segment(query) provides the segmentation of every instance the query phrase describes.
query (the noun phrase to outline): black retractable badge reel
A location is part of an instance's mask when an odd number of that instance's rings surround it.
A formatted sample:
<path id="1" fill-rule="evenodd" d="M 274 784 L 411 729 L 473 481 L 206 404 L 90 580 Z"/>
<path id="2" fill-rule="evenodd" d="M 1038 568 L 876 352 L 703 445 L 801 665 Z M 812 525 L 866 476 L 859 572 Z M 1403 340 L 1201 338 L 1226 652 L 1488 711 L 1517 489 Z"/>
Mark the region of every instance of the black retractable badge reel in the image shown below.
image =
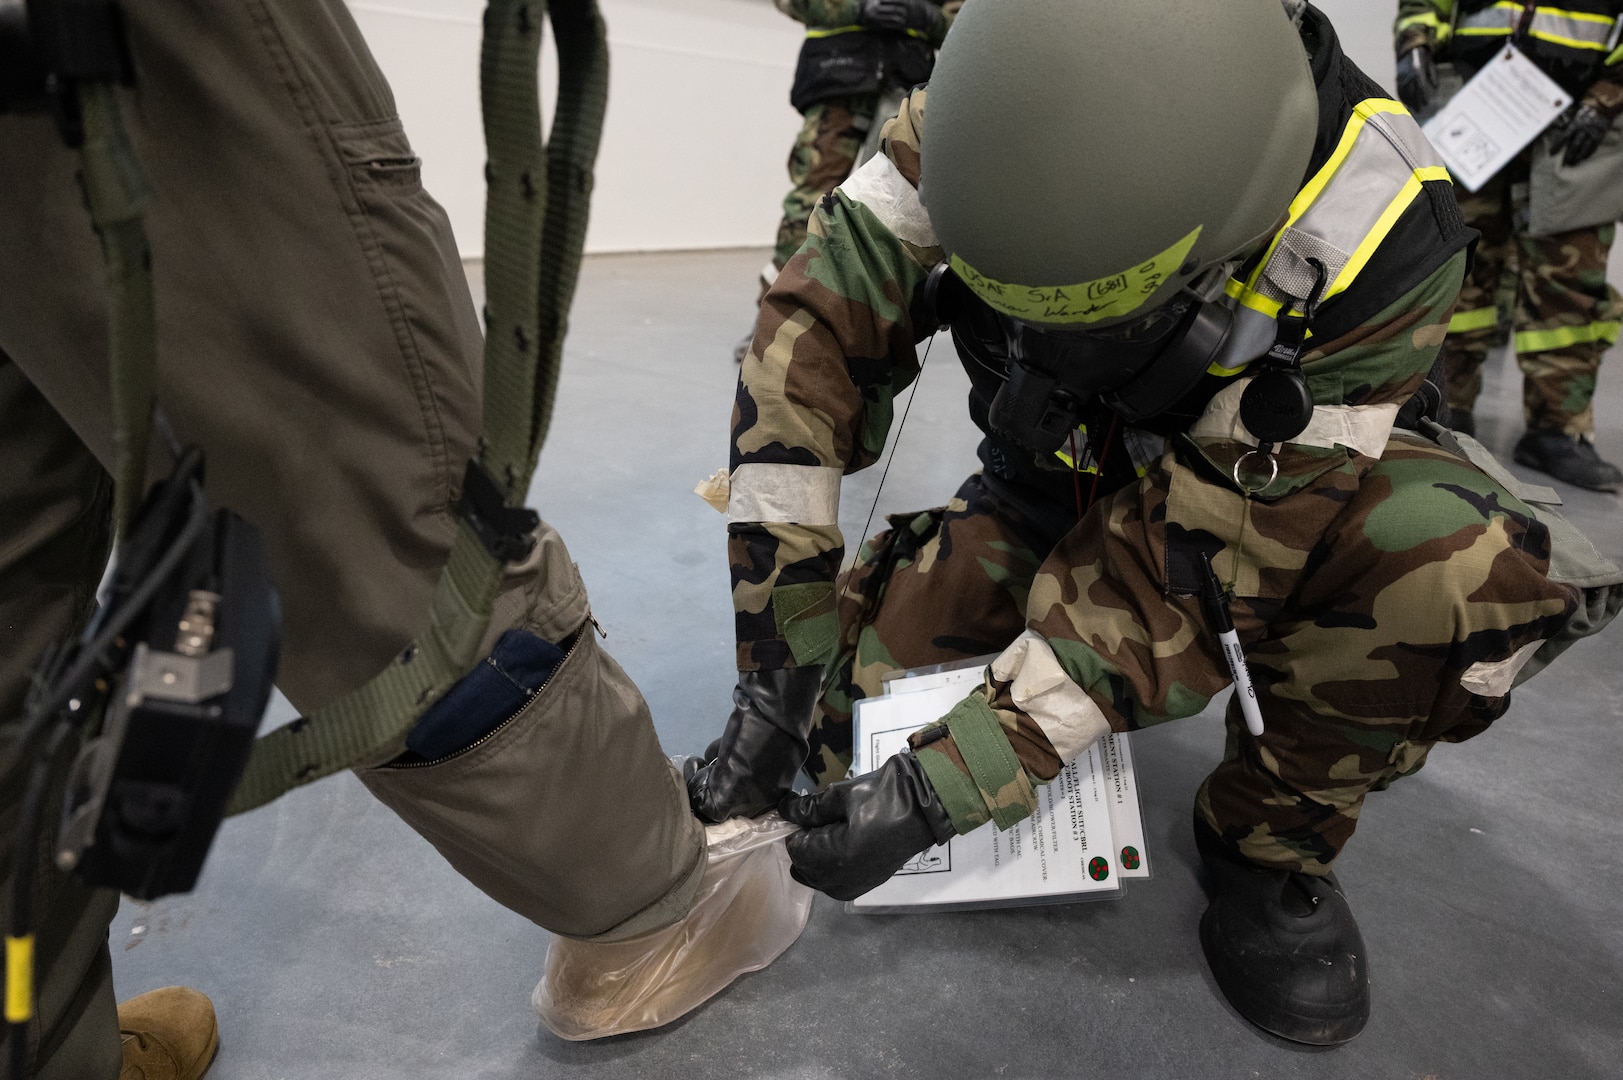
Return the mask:
<path id="1" fill-rule="evenodd" d="M 1278 475 L 1278 463 L 1274 455 L 1275 448 L 1298 437 L 1310 423 L 1314 407 L 1312 397 L 1302 373 L 1300 360 L 1311 325 L 1328 283 L 1328 271 L 1319 259 L 1306 260 L 1315 271 L 1315 282 L 1299 316 L 1289 314 L 1289 305 L 1278 319 L 1279 328 L 1274 346 L 1261 360 L 1262 371 L 1252 379 L 1241 397 L 1240 418 L 1245 427 L 1259 442 L 1258 448 L 1241 456 L 1235 464 L 1233 474 L 1237 486 L 1248 495 L 1265 490 Z M 1256 454 L 1263 457 L 1272 465 L 1268 479 L 1260 485 L 1250 486 L 1241 477 L 1243 465 Z"/>

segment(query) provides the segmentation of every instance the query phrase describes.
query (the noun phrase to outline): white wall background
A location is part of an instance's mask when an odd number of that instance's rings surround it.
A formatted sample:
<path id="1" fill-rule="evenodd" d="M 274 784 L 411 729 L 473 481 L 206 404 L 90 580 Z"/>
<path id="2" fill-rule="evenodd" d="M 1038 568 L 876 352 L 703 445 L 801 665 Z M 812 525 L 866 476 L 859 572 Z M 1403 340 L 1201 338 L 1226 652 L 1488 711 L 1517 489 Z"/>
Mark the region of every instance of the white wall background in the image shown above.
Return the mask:
<path id="1" fill-rule="evenodd" d="M 611 53 L 610 98 L 587 248 L 593 252 L 763 246 L 772 242 L 787 181 L 783 165 L 800 120 L 786 102 L 802 30 L 764 0 L 600 0 L 608 24 Z M 351 9 L 393 87 L 408 134 L 424 163 L 425 183 L 448 210 L 464 256 L 478 256 L 482 245 L 483 143 L 478 107 L 478 56 L 482 0 L 350 0 Z M 1391 86 L 1390 30 L 1397 0 L 1317 0 L 1341 32 L 1348 54 L 1374 78 Z M 544 59 L 543 81 L 556 70 Z"/>

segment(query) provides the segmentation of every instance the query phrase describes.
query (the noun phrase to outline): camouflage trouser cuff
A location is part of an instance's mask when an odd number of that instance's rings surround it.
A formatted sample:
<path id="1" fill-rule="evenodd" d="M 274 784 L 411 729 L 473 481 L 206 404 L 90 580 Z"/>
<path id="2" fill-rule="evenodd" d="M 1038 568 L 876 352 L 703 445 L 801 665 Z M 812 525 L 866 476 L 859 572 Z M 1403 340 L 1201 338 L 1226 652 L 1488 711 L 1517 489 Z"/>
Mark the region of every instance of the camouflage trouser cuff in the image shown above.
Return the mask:
<path id="1" fill-rule="evenodd" d="M 919 759 L 956 828 L 962 833 L 991 819 L 999 829 L 1008 829 L 1031 814 L 1036 802 L 1034 790 L 994 711 L 978 692 L 962 700 L 942 721 L 964 765 L 959 767 L 938 743 L 924 746 L 918 752 Z"/>

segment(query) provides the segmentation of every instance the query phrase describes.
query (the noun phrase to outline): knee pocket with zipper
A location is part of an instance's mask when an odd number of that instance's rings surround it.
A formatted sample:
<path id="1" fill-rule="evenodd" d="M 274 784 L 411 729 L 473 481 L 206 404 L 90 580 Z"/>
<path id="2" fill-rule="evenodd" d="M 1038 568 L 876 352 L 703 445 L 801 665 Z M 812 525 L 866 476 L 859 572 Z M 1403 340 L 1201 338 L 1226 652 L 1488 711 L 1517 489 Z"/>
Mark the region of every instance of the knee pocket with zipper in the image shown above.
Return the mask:
<path id="1" fill-rule="evenodd" d="M 523 602 L 522 628 L 547 640 L 566 644 L 566 655 L 548 680 L 510 717 L 472 745 L 437 760 L 356 770 L 365 785 L 426 839 L 466 878 L 497 901 L 559 935 L 613 940 L 667 925 L 684 914 L 704 870 L 704 830 L 688 810 L 685 788 L 661 751 L 644 698 L 620 666 L 601 648 L 590 624 L 585 588 L 558 534 L 543 524 L 536 556 L 499 602 L 494 635 L 513 626 L 501 611 Z"/>

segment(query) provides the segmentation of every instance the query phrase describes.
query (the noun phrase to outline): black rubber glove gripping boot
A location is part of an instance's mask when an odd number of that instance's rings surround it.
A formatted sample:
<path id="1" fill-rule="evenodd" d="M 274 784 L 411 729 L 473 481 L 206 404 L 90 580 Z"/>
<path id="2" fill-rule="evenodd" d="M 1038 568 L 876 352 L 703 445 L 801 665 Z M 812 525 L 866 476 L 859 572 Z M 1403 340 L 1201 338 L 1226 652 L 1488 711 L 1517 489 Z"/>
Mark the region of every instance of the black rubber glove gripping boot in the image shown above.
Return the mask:
<path id="1" fill-rule="evenodd" d="M 1435 98 L 1438 85 L 1438 78 L 1431 48 L 1423 45 L 1411 49 L 1398 58 L 1396 68 L 1396 78 L 1398 97 L 1413 114 L 1420 114 L 1429 108 Z"/>
<path id="2" fill-rule="evenodd" d="M 794 879 L 839 900 L 852 900 L 885 882 L 912 857 L 934 845 L 944 843 L 957 832 L 916 757 L 906 752 L 890 757 L 879 770 L 835 784 L 817 794 L 785 798 L 778 808 L 784 819 L 803 828 L 786 840 Z"/>
<path id="3" fill-rule="evenodd" d="M 702 819 L 715 823 L 737 816 L 755 816 L 775 806 L 790 790 L 809 750 L 808 736 L 821 683 L 821 667 L 810 666 L 772 671 L 740 672 L 734 694 L 734 707 L 721 737 L 708 748 L 702 762 L 690 758 L 684 766 L 691 808 Z"/>

